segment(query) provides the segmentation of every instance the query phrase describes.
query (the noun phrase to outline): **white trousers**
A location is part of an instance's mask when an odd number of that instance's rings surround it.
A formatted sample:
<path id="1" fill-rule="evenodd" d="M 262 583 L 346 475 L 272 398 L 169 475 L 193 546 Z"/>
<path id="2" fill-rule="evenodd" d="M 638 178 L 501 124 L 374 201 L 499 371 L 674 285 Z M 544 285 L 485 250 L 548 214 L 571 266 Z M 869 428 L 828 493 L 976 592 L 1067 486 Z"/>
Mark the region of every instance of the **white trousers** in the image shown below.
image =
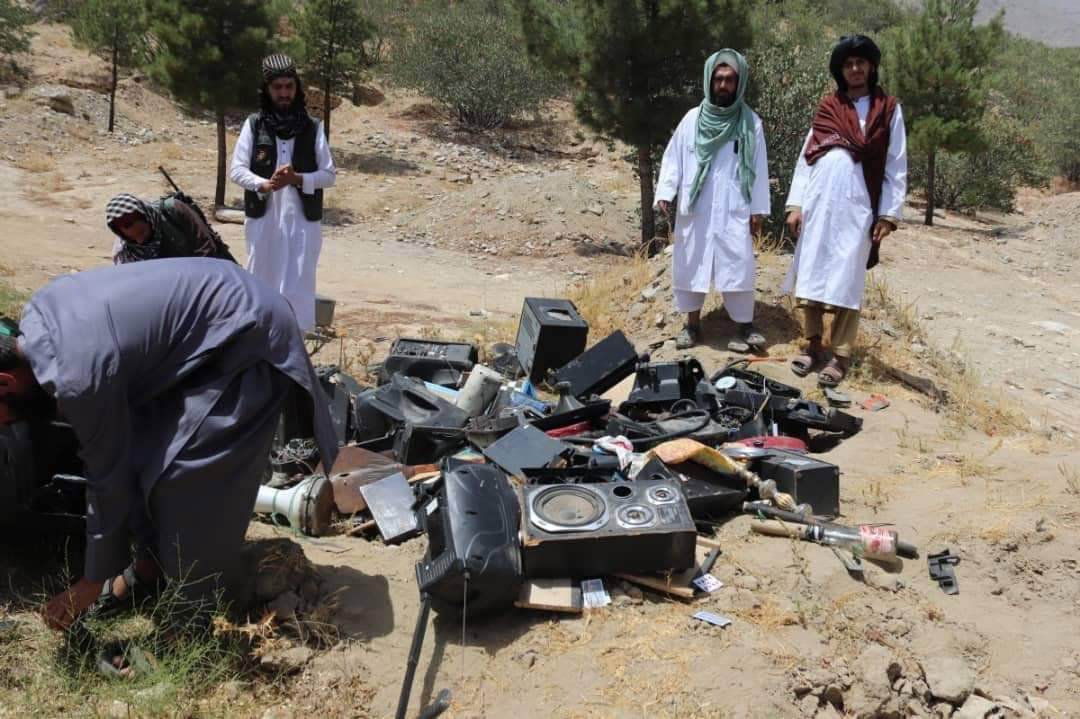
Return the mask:
<path id="1" fill-rule="evenodd" d="M 732 320 L 737 323 L 748 323 L 753 320 L 755 296 L 753 289 L 748 291 L 738 291 L 722 292 L 723 304 Z M 675 309 L 683 314 L 702 310 L 707 293 L 674 289 Z"/>

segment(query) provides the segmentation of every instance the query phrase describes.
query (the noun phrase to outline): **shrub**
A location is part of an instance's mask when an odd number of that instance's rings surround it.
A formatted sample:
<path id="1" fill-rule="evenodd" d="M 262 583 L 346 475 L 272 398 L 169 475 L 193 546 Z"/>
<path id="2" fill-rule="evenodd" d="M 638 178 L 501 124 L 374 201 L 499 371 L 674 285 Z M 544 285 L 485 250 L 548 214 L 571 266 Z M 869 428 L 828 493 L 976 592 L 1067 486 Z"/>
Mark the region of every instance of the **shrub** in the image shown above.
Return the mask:
<path id="1" fill-rule="evenodd" d="M 482 128 L 498 127 L 512 118 L 537 109 L 556 93 L 556 83 L 541 63 L 531 60 L 526 52 L 517 18 L 511 13 L 474 0 L 450 3 L 443 0 L 426 2 L 416 8 L 408 30 L 402 36 L 394 52 L 390 75 L 401 85 L 412 88 L 452 109 L 464 125 Z"/>
<path id="2" fill-rule="evenodd" d="M 1045 186 L 1048 180 L 1034 142 L 1015 121 L 993 114 L 986 114 L 982 124 L 982 130 L 986 138 L 985 147 L 981 150 L 968 153 L 940 153 L 937 158 L 935 185 L 935 205 L 952 210 L 996 209 L 1009 212 L 1015 209 L 1016 189 L 1021 186 Z M 909 165 L 910 181 L 913 187 L 925 188 L 925 157 L 913 149 L 912 161 Z"/>

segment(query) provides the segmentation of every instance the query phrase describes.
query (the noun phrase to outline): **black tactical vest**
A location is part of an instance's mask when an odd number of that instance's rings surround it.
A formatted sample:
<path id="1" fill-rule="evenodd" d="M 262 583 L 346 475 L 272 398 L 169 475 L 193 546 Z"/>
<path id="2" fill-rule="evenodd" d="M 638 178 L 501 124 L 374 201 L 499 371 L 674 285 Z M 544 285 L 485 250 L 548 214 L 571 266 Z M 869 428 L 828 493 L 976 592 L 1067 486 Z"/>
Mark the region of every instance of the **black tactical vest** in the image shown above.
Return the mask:
<path id="1" fill-rule="evenodd" d="M 249 169 L 258 176 L 269 179 L 277 168 L 276 137 L 260 122 L 258 114 L 253 114 L 247 119 L 252 131 L 253 139 L 252 152 L 249 161 Z M 316 134 L 319 130 L 318 123 L 311 121 L 294 139 L 292 166 L 297 173 L 308 173 L 316 171 L 318 167 L 315 151 Z M 320 221 L 323 213 L 323 189 L 318 189 L 311 195 L 305 195 L 298 186 L 291 189 L 299 193 L 305 217 L 309 221 Z M 244 197 L 245 216 L 255 218 L 262 217 L 266 210 L 266 198 L 260 198 L 257 192 L 245 190 Z"/>

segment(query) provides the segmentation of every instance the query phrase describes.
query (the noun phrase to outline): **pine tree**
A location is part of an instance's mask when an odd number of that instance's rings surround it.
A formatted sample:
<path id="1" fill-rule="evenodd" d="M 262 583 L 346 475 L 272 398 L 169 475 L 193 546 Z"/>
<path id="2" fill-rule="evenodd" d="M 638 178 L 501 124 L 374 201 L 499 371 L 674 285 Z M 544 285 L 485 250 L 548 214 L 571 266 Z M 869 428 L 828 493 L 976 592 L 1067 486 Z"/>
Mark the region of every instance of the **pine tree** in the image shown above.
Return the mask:
<path id="1" fill-rule="evenodd" d="M 27 28 L 33 20 L 31 13 L 15 0 L 0 0 L 0 56 L 25 51 L 29 48 L 29 43 L 32 32 Z"/>
<path id="2" fill-rule="evenodd" d="M 911 144 L 925 160 L 927 206 L 924 221 L 926 225 L 933 225 L 935 186 L 935 161 L 938 151 L 969 152 L 977 150 L 984 143 L 980 127 L 987 101 L 987 65 L 1003 42 L 1002 13 L 985 25 L 975 27 L 974 20 L 979 0 L 923 0 L 923 11 L 900 29 L 895 46 L 889 82 L 902 103 Z"/>
<path id="3" fill-rule="evenodd" d="M 115 99 L 119 67 L 132 67 L 141 63 L 145 56 L 147 33 L 146 15 L 142 4 L 128 0 L 85 0 L 73 20 L 73 34 L 76 42 L 109 61 L 111 65 L 110 99 L 108 131 L 113 133 L 115 121 Z"/>
<path id="4" fill-rule="evenodd" d="M 323 126 L 328 139 L 330 131 L 331 103 L 331 93 L 351 91 L 353 83 L 362 69 L 365 56 L 363 43 L 372 33 L 371 25 L 361 14 L 357 0 L 308 0 L 299 11 L 296 17 L 296 27 L 304 48 L 304 72 L 323 93 Z"/>
<path id="5" fill-rule="evenodd" d="M 196 108 L 212 111 L 217 121 L 218 159 L 215 206 L 224 205 L 226 156 L 225 113 L 250 108 L 257 99 L 256 91 L 260 84 L 261 60 L 266 55 L 273 24 L 265 3 L 258 0 L 148 0 L 152 36 L 158 41 L 150 73 L 171 91 L 177 99 Z"/>
<path id="6" fill-rule="evenodd" d="M 747 0 L 518 0 L 530 51 L 553 69 L 564 73 L 581 87 L 575 102 L 576 115 L 585 125 L 635 147 L 641 199 L 641 237 L 643 246 L 652 246 L 655 233 L 654 200 L 654 152 L 667 142 L 684 113 L 702 100 L 702 71 L 707 56 L 724 47 L 747 49 L 752 37 Z"/>

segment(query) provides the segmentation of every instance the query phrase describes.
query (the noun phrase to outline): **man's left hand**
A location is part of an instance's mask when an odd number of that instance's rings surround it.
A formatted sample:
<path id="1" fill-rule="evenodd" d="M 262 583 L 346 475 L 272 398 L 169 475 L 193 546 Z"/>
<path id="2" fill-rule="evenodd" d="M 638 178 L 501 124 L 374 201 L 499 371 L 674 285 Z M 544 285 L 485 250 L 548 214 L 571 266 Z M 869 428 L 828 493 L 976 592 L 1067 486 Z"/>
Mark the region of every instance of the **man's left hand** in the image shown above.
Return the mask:
<path id="1" fill-rule="evenodd" d="M 54 630 L 63 631 L 67 629 L 75 619 L 87 610 L 99 596 L 102 590 L 103 582 L 95 582 L 82 578 L 63 591 L 53 597 L 47 601 L 42 611 L 42 615 L 47 625 Z"/>
<path id="2" fill-rule="evenodd" d="M 872 232 L 872 240 L 875 244 L 880 242 L 895 230 L 895 226 L 887 220 L 879 219 L 874 225 Z"/>
<path id="3" fill-rule="evenodd" d="M 279 180 L 284 185 L 302 186 L 302 179 L 299 174 L 295 172 L 291 165 L 285 165 L 275 171 L 274 178 Z"/>
<path id="4" fill-rule="evenodd" d="M 756 236 L 761 234 L 763 230 L 765 215 L 752 215 L 750 219 L 751 236 Z"/>

